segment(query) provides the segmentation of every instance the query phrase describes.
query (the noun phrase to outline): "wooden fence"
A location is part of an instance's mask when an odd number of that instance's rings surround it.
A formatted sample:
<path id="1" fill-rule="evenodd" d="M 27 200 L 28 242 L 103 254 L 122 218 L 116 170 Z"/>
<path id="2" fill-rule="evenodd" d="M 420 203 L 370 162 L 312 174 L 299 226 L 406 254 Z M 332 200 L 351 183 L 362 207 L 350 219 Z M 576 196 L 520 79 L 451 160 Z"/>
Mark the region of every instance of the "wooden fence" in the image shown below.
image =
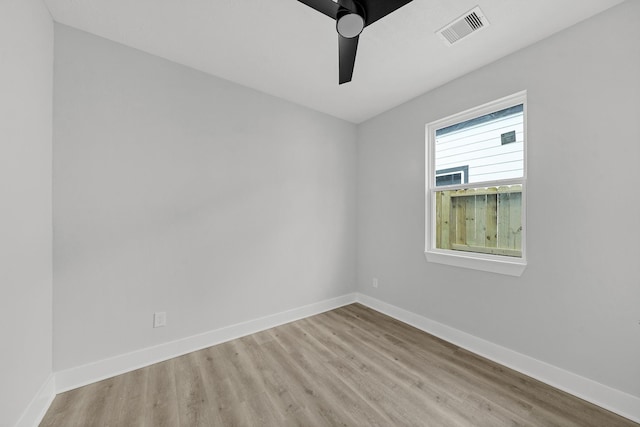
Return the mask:
<path id="1" fill-rule="evenodd" d="M 440 248 L 518 257 L 522 257 L 522 226 L 521 222 L 522 202 L 522 185 L 517 185 L 507 186 L 459 190 L 441 191 L 436 191 L 436 247 Z"/>

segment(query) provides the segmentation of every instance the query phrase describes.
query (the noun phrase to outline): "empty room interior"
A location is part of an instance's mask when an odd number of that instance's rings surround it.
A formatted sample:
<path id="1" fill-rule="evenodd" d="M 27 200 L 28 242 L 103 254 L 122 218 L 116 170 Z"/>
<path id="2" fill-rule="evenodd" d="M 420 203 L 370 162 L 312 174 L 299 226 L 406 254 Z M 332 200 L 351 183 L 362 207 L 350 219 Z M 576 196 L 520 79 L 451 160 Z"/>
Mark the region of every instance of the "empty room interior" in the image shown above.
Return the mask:
<path id="1" fill-rule="evenodd" d="M 335 0 L 87 0 L 1 0 L 0 15 L 0 427 L 47 426 L 402 426 L 631 426 L 640 424 L 640 192 L 640 33 L 638 0 Z"/>

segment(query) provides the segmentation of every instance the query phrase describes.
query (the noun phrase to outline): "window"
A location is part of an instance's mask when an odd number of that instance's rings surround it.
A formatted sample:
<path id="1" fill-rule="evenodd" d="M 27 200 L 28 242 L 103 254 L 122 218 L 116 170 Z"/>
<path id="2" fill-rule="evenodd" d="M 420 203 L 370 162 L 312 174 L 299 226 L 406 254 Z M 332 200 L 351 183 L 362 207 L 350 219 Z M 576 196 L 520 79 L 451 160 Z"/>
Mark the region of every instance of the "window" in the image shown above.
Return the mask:
<path id="1" fill-rule="evenodd" d="M 525 245 L 526 135 L 526 92 L 522 92 L 431 123 L 426 126 L 426 195 L 426 243 L 425 254 L 428 261 L 512 275 L 521 275 L 526 265 Z"/>
<path id="2" fill-rule="evenodd" d="M 457 184 L 468 183 L 468 164 L 467 166 L 463 166 L 444 169 L 438 170 L 436 172 L 436 186 L 449 185 Z"/>

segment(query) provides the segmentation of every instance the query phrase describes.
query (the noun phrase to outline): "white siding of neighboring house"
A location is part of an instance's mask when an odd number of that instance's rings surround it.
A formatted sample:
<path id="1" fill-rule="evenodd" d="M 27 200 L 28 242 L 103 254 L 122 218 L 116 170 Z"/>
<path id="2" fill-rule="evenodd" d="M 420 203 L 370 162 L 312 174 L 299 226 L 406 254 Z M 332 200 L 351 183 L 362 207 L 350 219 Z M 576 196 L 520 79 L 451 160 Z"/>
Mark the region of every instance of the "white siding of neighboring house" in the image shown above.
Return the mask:
<path id="1" fill-rule="evenodd" d="M 518 113 L 513 115 L 500 118 L 496 120 L 450 132 L 436 137 L 435 171 L 468 165 L 469 169 L 469 183 L 474 183 L 522 177 L 524 168 L 523 155 L 523 138 L 524 134 L 523 113 Z M 516 131 L 516 142 L 502 145 L 500 135 L 511 131 Z"/>

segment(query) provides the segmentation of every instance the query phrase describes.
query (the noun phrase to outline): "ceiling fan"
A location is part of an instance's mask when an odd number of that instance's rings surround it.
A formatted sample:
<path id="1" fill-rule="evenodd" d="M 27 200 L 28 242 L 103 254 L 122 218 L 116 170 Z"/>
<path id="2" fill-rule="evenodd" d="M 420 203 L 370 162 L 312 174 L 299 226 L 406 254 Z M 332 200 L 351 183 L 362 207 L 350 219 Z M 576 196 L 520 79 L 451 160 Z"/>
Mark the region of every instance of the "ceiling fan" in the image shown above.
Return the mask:
<path id="1" fill-rule="evenodd" d="M 339 43 L 339 85 L 351 81 L 354 67 L 359 36 L 363 29 L 373 23 L 412 1 L 411 0 L 298 0 L 310 7 L 336 20 L 336 27 Z"/>

